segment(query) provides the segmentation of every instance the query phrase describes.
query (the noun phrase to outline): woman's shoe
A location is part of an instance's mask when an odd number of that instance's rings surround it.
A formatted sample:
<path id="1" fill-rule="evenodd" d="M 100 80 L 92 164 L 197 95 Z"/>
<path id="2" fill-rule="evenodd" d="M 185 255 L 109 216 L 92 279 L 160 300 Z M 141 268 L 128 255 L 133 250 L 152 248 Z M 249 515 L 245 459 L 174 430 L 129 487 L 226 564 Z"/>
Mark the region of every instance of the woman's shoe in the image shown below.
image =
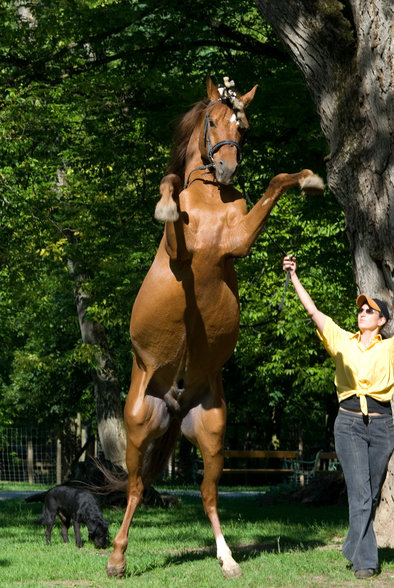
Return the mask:
<path id="1" fill-rule="evenodd" d="M 358 579 L 363 579 L 371 577 L 375 575 L 376 571 L 375 569 L 369 568 L 367 569 L 362 569 L 355 571 L 355 577 Z"/>

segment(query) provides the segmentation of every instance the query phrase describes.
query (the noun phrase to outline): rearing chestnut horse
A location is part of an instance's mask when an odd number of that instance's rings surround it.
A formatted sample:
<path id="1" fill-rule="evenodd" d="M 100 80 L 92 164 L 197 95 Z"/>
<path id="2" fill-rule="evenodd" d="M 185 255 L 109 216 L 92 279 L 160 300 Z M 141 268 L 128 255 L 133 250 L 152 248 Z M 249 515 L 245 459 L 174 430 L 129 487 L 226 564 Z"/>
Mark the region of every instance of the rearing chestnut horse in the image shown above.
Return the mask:
<path id="1" fill-rule="evenodd" d="M 171 174 L 163 178 L 160 187 L 161 199 L 156 208 L 156 217 L 166 221 L 163 237 L 152 265 L 136 298 L 132 312 L 130 329 L 134 355 L 131 384 L 125 407 L 127 442 L 126 462 L 128 470 L 127 507 L 122 525 L 114 541 L 114 548 L 107 565 L 108 576 L 122 576 L 126 568 L 125 552 L 127 547 L 129 527 L 144 490 L 163 470 L 180 431 L 200 450 L 204 463 L 204 476 L 201 486 L 203 506 L 212 526 L 217 548 L 217 556 L 225 577 L 236 577 L 242 573 L 223 537 L 217 510 L 218 484 L 223 465 L 223 448 L 226 419 L 226 407 L 220 370 L 231 355 L 237 342 L 240 315 L 237 282 L 233 260 L 247 255 L 278 199 L 288 188 L 299 185 L 304 191 L 322 192 L 322 181 L 307 169 L 295 174 L 281 174 L 271 179 L 267 191 L 248 213 L 244 197 L 231 186 L 240 160 L 242 143 L 248 124 L 244 110 L 253 98 L 257 86 L 243 96 L 237 95 L 225 77 L 227 86 L 217 88 L 209 77 L 207 83 L 208 99 L 197 104 L 183 119 L 180 125 Z"/>

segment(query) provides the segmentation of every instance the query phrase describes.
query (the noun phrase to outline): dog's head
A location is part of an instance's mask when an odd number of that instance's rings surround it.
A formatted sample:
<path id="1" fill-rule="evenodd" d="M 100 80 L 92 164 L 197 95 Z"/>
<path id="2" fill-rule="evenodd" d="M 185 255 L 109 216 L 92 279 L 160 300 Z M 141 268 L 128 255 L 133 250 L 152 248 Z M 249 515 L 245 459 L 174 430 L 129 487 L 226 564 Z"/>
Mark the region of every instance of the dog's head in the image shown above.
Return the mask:
<path id="1" fill-rule="evenodd" d="M 107 547 L 107 545 L 109 534 L 108 528 L 109 524 L 104 518 L 102 521 L 97 521 L 94 528 L 89 528 L 89 537 L 94 543 L 96 548 L 103 549 Z"/>

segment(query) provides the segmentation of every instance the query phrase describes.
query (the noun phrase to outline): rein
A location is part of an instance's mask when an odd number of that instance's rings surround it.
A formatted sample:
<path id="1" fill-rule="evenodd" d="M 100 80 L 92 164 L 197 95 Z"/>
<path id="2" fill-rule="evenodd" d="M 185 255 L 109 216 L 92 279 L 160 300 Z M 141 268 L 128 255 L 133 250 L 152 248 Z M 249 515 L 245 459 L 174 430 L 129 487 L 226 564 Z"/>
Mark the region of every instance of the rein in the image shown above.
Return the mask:
<path id="1" fill-rule="evenodd" d="M 276 319 L 278 319 L 280 313 L 281 313 L 284 303 L 286 295 L 290 282 L 290 272 L 288 269 L 286 276 L 283 295 L 279 304 L 277 311 Z M 242 190 L 243 195 L 249 205 L 253 205 L 253 203 L 249 196 L 242 178 L 238 176 L 238 181 Z M 271 235 L 266 226 L 264 230 L 270 240 L 276 247 L 284 256 L 288 256 L 287 252 L 283 249 Z"/>
<path id="2" fill-rule="evenodd" d="M 214 145 L 212 145 L 209 132 L 210 123 L 209 110 L 213 105 L 220 102 L 229 105 L 228 99 L 223 97 L 213 101 L 208 104 L 204 122 L 203 138 L 205 151 L 204 159 L 208 159 L 209 163 L 205 165 L 195 168 L 190 172 L 183 189 L 186 189 L 189 185 L 191 176 L 195 171 L 215 168 L 215 164 L 212 156 L 224 145 L 229 145 L 234 146 L 237 150 L 237 159 L 240 164 L 242 160 L 242 154 L 240 144 L 229 139 L 227 140 L 220 141 Z"/>

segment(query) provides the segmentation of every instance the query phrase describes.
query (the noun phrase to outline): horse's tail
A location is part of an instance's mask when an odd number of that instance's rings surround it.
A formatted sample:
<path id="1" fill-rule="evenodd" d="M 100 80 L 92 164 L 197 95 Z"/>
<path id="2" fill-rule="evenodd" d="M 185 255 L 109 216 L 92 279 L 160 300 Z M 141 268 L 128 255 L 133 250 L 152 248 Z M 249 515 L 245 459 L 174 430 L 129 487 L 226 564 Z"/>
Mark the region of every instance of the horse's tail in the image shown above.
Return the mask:
<path id="1" fill-rule="evenodd" d="M 144 486 L 146 490 L 163 472 L 168 462 L 168 460 L 176 444 L 180 430 L 180 419 L 173 419 L 168 429 L 164 435 L 154 440 L 149 446 L 146 452 L 142 468 L 142 478 Z M 115 493 L 127 494 L 128 476 L 127 471 L 120 471 L 112 472 L 96 459 L 95 464 L 97 468 L 101 473 L 103 477 L 103 481 L 100 485 L 96 484 L 86 484 L 94 494 L 101 495 L 107 495 Z"/>
<path id="2" fill-rule="evenodd" d="M 142 478 L 145 488 L 151 485 L 163 472 L 168 462 L 170 456 L 175 447 L 180 431 L 180 419 L 172 419 L 169 427 L 164 435 L 154 440 L 149 446 L 144 459 L 142 470 Z"/>

